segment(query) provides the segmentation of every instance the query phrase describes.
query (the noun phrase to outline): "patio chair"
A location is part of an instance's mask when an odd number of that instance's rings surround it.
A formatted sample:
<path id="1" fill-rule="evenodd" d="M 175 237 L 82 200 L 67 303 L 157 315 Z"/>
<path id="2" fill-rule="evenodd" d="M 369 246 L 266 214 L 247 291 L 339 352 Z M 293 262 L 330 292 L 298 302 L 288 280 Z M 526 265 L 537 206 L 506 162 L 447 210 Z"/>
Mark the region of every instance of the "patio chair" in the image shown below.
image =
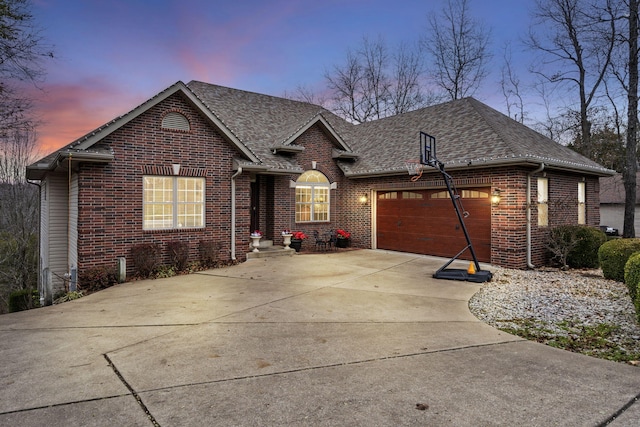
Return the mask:
<path id="1" fill-rule="evenodd" d="M 314 233 L 315 243 L 315 247 L 317 251 L 319 247 L 322 247 L 325 251 L 330 245 L 329 237 L 322 237 L 319 232 L 318 230 L 314 230 L 313 235 Z"/>

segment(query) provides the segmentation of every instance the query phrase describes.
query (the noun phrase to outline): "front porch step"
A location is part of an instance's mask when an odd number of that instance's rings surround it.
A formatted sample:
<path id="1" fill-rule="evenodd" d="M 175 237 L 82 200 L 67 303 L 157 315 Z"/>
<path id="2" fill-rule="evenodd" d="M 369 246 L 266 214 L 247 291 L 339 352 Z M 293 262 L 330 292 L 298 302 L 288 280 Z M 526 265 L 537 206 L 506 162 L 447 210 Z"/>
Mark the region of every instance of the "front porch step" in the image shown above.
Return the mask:
<path id="1" fill-rule="evenodd" d="M 263 241 L 260 241 L 259 252 L 248 252 L 246 255 L 247 259 L 255 259 L 268 257 L 285 256 L 293 256 L 297 252 L 293 249 L 284 249 L 284 247 L 275 245 L 269 240 L 270 244 L 263 246 Z"/>

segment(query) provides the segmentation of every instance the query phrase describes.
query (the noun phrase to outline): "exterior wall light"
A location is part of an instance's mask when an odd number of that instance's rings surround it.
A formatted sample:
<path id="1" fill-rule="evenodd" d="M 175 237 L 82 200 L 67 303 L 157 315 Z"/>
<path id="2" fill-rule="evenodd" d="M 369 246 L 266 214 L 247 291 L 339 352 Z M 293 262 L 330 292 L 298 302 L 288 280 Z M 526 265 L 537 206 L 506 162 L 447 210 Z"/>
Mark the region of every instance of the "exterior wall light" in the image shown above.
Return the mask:
<path id="1" fill-rule="evenodd" d="M 364 194 L 359 197 L 359 202 L 362 204 L 366 204 L 368 202 L 368 198 L 367 194 Z"/>
<path id="2" fill-rule="evenodd" d="M 501 200 L 501 190 L 496 188 L 493 192 L 491 196 L 491 202 L 492 206 L 498 206 Z"/>

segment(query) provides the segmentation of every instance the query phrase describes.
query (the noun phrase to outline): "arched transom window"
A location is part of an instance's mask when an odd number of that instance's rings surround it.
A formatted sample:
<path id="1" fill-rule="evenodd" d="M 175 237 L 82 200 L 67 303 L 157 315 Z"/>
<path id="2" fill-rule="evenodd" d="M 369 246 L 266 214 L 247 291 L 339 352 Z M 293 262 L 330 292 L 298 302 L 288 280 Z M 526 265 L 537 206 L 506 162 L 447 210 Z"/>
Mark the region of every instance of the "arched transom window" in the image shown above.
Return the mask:
<path id="1" fill-rule="evenodd" d="M 295 211 L 295 216 L 296 222 L 328 222 L 330 209 L 330 184 L 328 178 L 323 174 L 315 170 L 310 170 L 303 173 L 296 182 L 295 197 L 296 202 Z"/>

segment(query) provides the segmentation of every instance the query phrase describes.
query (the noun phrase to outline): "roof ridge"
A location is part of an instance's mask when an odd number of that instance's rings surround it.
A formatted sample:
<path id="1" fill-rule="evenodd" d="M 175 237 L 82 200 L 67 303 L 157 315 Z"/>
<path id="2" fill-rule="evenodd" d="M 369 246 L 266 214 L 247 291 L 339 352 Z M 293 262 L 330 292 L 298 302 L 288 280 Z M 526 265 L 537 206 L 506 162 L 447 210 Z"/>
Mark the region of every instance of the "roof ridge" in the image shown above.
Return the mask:
<path id="1" fill-rule="evenodd" d="M 489 109 L 522 126 L 528 129 L 530 129 L 524 125 L 511 118 L 499 111 L 490 107 L 482 102 L 472 97 L 463 98 L 473 109 L 476 113 L 480 115 L 483 120 L 492 130 L 501 141 L 508 146 L 509 150 L 514 154 L 512 155 L 522 156 L 517 145 L 504 135 L 504 129 L 502 126 L 498 126 L 486 113 L 488 108 Z"/>

